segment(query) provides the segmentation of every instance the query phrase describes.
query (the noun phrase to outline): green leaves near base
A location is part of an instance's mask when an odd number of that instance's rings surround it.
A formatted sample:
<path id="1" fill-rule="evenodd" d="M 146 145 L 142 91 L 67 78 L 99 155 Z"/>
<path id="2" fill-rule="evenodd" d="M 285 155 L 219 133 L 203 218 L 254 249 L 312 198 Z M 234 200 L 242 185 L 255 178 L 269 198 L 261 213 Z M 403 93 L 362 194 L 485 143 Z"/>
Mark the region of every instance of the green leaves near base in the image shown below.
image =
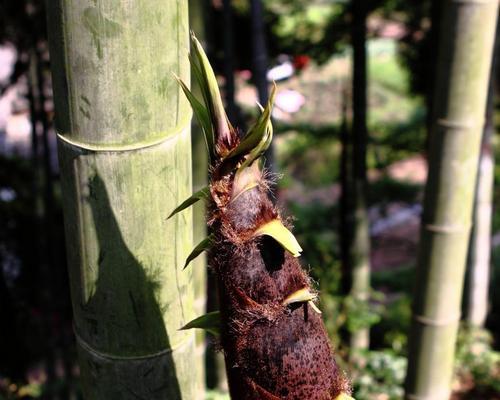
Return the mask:
<path id="1" fill-rule="evenodd" d="M 182 203 L 175 209 L 171 212 L 171 214 L 166 218 L 169 219 L 174 215 L 190 206 L 194 204 L 198 201 L 202 199 L 208 199 L 210 195 L 210 191 L 208 187 L 205 187 L 196 192 Z"/>
<path id="2" fill-rule="evenodd" d="M 184 270 L 188 265 L 189 263 L 197 257 L 204 251 L 208 249 L 212 246 L 214 239 L 214 235 L 212 234 L 203 240 L 195 247 L 187 258 L 185 264 L 183 268 Z"/>
<path id="3" fill-rule="evenodd" d="M 221 318 L 219 311 L 214 311 L 201 316 L 191 321 L 180 329 L 184 330 L 197 328 L 198 329 L 203 329 L 215 336 L 220 336 L 220 332 Z"/>
<path id="4" fill-rule="evenodd" d="M 266 235 L 271 237 L 277 241 L 283 248 L 291 253 L 295 257 L 299 257 L 302 251 L 301 247 L 294 236 L 283 224 L 279 219 L 277 219 L 266 223 L 260 227 L 255 231 L 255 236 Z"/>

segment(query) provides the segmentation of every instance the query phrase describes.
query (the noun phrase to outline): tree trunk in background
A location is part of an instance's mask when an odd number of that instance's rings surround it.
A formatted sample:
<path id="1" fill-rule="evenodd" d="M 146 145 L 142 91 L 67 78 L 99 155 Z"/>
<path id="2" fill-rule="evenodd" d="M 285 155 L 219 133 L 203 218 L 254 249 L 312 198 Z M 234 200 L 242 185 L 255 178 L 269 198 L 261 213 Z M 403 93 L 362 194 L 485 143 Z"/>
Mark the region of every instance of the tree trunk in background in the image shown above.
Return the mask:
<path id="1" fill-rule="evenodd" d="M 352 229 L 350 239 L 349 251 L 351 274 L 350 297 L 361 307 L 365 307 L 368 300 L 370 288 L 370 245 L 369 224 L 366 200 L 367 180 L 366 176 L 367 130 L 367 70 L 366 47 L 366 23 L 367 13 L 365 0 L 353 0 L 352 5 L 353 9 L 352 32 L 353 62 L 353 83 L 352 98 L 353 104 L 352 171 L 353 175 L 352 180 Z M 369 347 L 369 327 L 351 332 L 350 345 L 353 354 Z"/>
<path id="2" fill-rule="evenodd" d="M 267 103 L 269 95 L 267 78 L 268 62 L 268 58 L 265 34 L 263 14 L 263 9 L 261 0 L 251 0 L 250 5 L 251 9 L 252 45 L 252 65 L 253 69 L 252 74 L 252 78 L 257 90 L 259 102 L 263 106 Z M 274 162 L 274 151 L 273 142 L 271 144 L 266 152 L 266 166 L 273 171 L 275 170 Z"/>
<path id="3" fill-rule="evenodd" d="M 477 169 L 484 118 L 489 73 L 498 7 L 498 0 L 480 1 L 461 0 L 457 1 L 447 1 L 443 10 L 436 82 L 434 122 L 430 137 L 429 175 L 426 187 L 413 311 L 413 317 L 409 347 L 409 365 L 406 382 L 406 399 L 449 399 L 453 367 L 455 342 L 460 316 L 460 307 Z"/>
<path id="4" fill-rule="evenodd" d="M 494 117 L 495 109 L 495 94 L 496 81 L 495 76 L 498 54 L 498 36 L 499 30 L 497 25 L 497 31 L 492 66 L 490 72 L 488 95 L 485 123 L 483 133 L 475 193 L 475 197 L 473 213 L 473 225 L 469 242 L 469 248 L 464 301 L 464 320 L 472 327 L 483 327 L 488 313 L 488 299 L 490 275 L 491 231 L 493 201 L 494 171 L 494 154 L 491 141 L 495 131 Z"/>
<path id="5" fill-rule="evenodd" d="M 198 370 L 194 355 L 194 333 L 178 329 L 194 318 L 192 269 L 182 270 L 184 262 L 192 247 L 192 216 L 189 210 L 167 221 L 168 214 L 191 194 L 190 108 L 172 74 L 189 80 L 187 1 L 116 2 L 87 0 L 78 1 L 54 0 L 47 3 L 48 19 L 56 113 L 55 125 L 58 133 L 70 282 L 83 391 L 86 399 L 197 399 Z"/>
<path id="6" fill-rule="evenodd" d="M 191 131 L 192 142 L 193 194 L 208 185 L 208 155 L 203 133 L 196 118 L 192 118 Z M 195 310 L 197 317 L 206 313 L 207 299 L 207 268 L 206 255 L 204 252 L 193 261 L 193 275 L 195 295 Z M 202 44 L 206 47 L 205 32 L 205 16 L 207 13 L 207 4 L 205 0 L 189 0 L 189 17 L 191 29 L 196 35 Z M 195 244 L 200 242 L 207 237 L 206 216 L 206 211 L 205 202 L 201 201 L 193 205 L 193 241 Z M 200 387 L 205 388 L 206 376 L 205 378 L 206 338 L 205 331 L 201 329 L 196 329 L 196 362 L 200 369 Z M 192 79 L 191 85 L 191 89 L 198 98 L 201 98 L 201 92 L 197 84 L 196 79 Z"/>

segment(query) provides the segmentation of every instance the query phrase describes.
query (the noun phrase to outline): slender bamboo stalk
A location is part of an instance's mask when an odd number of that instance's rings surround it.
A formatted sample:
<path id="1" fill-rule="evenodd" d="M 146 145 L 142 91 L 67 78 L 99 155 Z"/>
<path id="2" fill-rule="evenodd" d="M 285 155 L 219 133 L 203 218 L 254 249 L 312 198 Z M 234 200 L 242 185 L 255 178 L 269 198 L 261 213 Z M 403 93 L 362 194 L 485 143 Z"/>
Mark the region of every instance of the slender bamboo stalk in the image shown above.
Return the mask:
<path id="1" fill-rule="evenodd" d="M 440 39 L 435 96 L 434 124 L 431 132 L 428 181 L 426 187 L 415 295 L 409 353 L 409 366 L 406 384 L 406 399 L 449 399 L 453 366 L 455 342 L 458 325 L 468 239 L 470 229 L 475 181 L 487 93 L 488 80 L 498 8 L 498 0 L 450 0 L 444 5 Z"/>
<path id="2" fill-rule="evenodd" d="M 187 1 L 162 0 L 140 1 L 53 0 L 47 3 L 48 21 L 62 181 L 68 259 L 76 335 L 82 376 L 83 393 L 86 399 L 197 399 L 198 370 L 194 361 L 194 333 L 178 330 L 194 316 L 191 272 L 180 270 L 192 244 L 192 214 L 188 212 L 167 221 L 169 210 L 191 192 L 190 110 L 172 74 L 189 79 Z"/>
<path id="3" fill-rule="evenodd" d="M 192 130 L 193 178 L 193 193 L 198 191 L 207 185 L 208 175 L 208 160 L 206 146 L 203 137 L 202 131 L 196 119 L 192 119 Z M 197 315 L 203 315 L 207 310 L 207 262 L 205 254 L 202 254 L 193 261 L 193 276 L 195 295 L 195 310 Z M 203 43 L 205 40 L 205 16 L 207 12 L 207 5 L 205 0 L 189 0 L 189 17 L 191 29 Z M 198 243 L 204 239 L 207 235 L 206 222 L 206 208 L 204 202 L 199 202 L 193 206 L 193 239 L 194 243 Z M 206 378 L 205 367 L 206 349 L 207 351 L 205 332 L 202 330 L 196 330 L 196 361 L 200 371 L 200 387 L 203 388 L 203 394 L 200 393 L 200 398 L 204 398 L 204 393 Z M 193 78 L 191 84 L 191 88 L 196 95 L 201 95 L 200 89 L 196 82 Z"/>
<path id="4" fill-rule="evenodd" d="M 495 131 L 494 117 L 495 109 L 495 90 L 496 84 L 495 73 L 498 62 L 498 50 L 499 44 L 498 37 L 500 30 L 497 24 L 495 47 L 490 75 L 486 115 L 480 155 L 476 186 L 473 216 L 474 222 L 469 243 L 469 248 L 464 300 L 464 320 L 470 325 L 476 327 L 483 327 L 486 320 L 488 309 L 488 300 L 490 273 L 491 236 L 492 208 L 494 177 L 494 155 L 491 141 Z"/>
<path id="5" fill-rule="evenodd" d="M 352 228 L 350 240 L 350 250 L 351 284 L 350 294 L 357 303 L 362 304 L 368 301 L 370 286 L 370 246 L 369 225 L 366 198 L 366 158 L 368 134 L 367 129 L 367 72 L 366 49 L 366 29 L 367 7 L 364 0 L 353 0 L 352 5 L 353 10 L 352 33 L 353 59 L 353 85 L 352 94 L 353 107 L 352 148 L 352 197 L 351 201 L 352 207 Z M 354 353 L 360 350 L 367 349 L 369 345 L 369 327 L 350 332 L 350 346 Z"/>

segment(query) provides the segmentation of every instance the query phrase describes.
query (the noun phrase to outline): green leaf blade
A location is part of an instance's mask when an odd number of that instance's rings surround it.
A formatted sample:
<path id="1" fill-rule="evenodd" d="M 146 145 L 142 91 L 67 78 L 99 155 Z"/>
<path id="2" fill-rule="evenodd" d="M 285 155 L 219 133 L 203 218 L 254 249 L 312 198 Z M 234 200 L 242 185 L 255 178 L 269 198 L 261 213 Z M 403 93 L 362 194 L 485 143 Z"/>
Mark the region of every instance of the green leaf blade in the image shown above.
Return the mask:
<path id="1" fill-rule="evenodd" d="M 221 320 L 220 311 L 214 311 L 201 316 L 191 321 L 187 324 L 181 328 L 181 330 L 194 329 L 203 329 L 217 337 L 220 336 L 220 332 Z"/>
<path id="2" fill-rule="evenodd" d="M 190 206 L 194 204 L 198 201 L 204 199 L 208 199 L 210 195 L 210 191 L 208 187 L 205 187 L 196 192 L 182 203 L 170 213 L 171 214 L 167 217 L 167 221 L 169 219 L 176 214 L 182 211 Z"/>
<path id="3" fill-rule="evenodd" d="M 276 84 L 273 87 L 267 104 L 256 123 L 251 127 L 238 146 L 227 155 L 227 158 L 230 158 L 246 154 L 250 155 L 246 161 L 246 165 L 250 164 L 267 150 L 271 142 L 273 133 L 271 118 L 272 109 L 276 92 Z"/>
<path id="4" fill-rule="evenodd" d="M 213 128 L 211 124 L 209 114 L 207 110 L 196 98 L 192 93 L 184 82 L 180 78 L 176 77 L 181 87 L 193 110 L 196 117 L 200 124 L 204 134 L 205 138 L 205 142 L 207 147 L 208 153 L 212 156 L 214 149 L 214 137 Z"/>
<path id="5" fill-rule="evenodd" d="M 212 246 L 214 239 L 214 235 L 212 234 L 203 240 L 195 247 L 187 258 L 185 264 L 183 268 L 184 269 L 188 266 L 190 262 L 200 255 L 202 252 L 207 250 Z"/>

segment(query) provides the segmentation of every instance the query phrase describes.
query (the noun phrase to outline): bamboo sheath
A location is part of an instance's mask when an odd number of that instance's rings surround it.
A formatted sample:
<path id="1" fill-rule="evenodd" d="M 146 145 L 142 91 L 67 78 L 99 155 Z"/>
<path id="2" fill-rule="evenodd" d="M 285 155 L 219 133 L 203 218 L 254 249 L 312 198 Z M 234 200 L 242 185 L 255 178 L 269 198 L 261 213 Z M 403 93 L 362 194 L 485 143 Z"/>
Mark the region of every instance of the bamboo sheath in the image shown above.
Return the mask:
<path id="1" fill-rule="evenodd" d="M 66 237 L 75 329 L 85 399 L 200 399 L 194 352 L 194 333 L 178 329 L 195 317 L 191 271 L 180 270 L 192 246 L 192 216 L 190 210 L 167 221 L 169 211 L 191 194 L 190 109 L 173 77 L 174 73 L 189 80 L 187 1 L 161 0 L 136 1 L 126 0 L 52 0 L 47 3 L 49 34 L 62 182 Z"/>
<path id="2" fill-rule="evenodd" d="M 438 63 L 437 86 L 435 90 L 435 118 L 430 139 L 429 172 L 425 196 L 412 328 L 410 337 L 409 360 L 406 388 L 406 399 L 444 400 L 449 398 L 453 367 L 456 337 L 460 315 L 460 309 L 466 257 L 470 228 L 476 175 L 485 109 L 489 73 L 498 8 L 498 0 L 466 1 L 448 0 L 444 7 Z"/>

